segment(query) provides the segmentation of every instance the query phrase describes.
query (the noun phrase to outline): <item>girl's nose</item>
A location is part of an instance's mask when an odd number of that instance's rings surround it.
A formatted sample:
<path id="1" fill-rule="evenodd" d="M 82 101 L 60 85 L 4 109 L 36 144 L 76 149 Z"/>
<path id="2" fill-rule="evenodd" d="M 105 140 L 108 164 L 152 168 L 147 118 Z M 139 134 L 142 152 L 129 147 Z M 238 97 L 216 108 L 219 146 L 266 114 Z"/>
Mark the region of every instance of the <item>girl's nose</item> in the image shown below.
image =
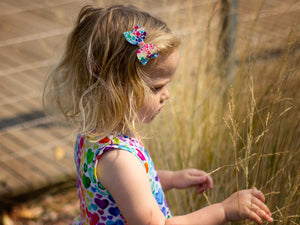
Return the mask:
<path id="1" fill-rule="evenodd" d="M 167 89 L 164 89 L 166 90 L 162 93 L 161 98 L 161 102 L 165 101 L 165 100 L 169 99 L 170 95 Z"/>

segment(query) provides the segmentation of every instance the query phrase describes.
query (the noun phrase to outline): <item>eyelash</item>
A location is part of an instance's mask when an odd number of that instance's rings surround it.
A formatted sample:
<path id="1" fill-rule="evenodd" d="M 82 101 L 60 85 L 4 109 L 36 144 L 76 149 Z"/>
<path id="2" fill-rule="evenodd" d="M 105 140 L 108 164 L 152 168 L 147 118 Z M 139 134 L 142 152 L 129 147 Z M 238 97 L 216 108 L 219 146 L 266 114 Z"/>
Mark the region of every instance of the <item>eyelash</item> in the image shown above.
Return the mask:
<path id="1" fill-rule="evenodd" d="M 155 93 L 159 92 L 164 86 L 161 86 L 157 87 L 153 87 L 151 90 Z"/>

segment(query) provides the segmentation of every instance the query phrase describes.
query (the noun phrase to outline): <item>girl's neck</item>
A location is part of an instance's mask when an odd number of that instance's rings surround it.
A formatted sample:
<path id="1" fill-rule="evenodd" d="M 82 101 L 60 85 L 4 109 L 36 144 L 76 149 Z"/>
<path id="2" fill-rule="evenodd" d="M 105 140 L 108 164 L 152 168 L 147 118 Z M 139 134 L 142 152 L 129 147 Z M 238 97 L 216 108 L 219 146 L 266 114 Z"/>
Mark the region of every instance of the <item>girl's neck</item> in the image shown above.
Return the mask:
<path id="1" fill-rule="evenodd" d="M 116 127 L 115 131 L 116 133 L 120 133 L 131 138 L 138 139 L 139 139 L 139 137 L 137 133 L 132 131 L 131 129 L 124 129 L 124 126 L 122 125 L 120 125 Z"/>

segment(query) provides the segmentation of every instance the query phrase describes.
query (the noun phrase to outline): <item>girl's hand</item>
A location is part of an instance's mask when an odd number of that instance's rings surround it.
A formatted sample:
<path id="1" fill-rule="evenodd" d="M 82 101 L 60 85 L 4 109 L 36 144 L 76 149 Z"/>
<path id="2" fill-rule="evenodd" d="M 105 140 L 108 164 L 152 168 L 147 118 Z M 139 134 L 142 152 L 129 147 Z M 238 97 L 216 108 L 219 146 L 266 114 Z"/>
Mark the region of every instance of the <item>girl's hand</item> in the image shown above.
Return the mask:
<path id="1" fill-rule="evenodd" d="M 262 224 L 262 219 L 269 222 L 273 222 L 270 211 L 266 205 L 264 204 L 265 200 L 263 193 L 255 188 L 252 189 L 242 190 L 235 193 L 226 199 L 220 204 L 224 207 L 225 216 L 227 221 L 234 221 L 246 219 L 250 219 L 258 224 Z"/>
<path id="2" fill-rule="evenodd" d="M 205 190 L 214 188 L 213 187 L 213 181 L 211 177 L 205 172 L 201 170 L 195 169 L 186 169 L 184 170 L 174 171 L 172 177 L 172 185 L 174 188 L 181 189 L 188 188 L 193 186 L 197 186 L 197 193 L 203 193 Z"/>

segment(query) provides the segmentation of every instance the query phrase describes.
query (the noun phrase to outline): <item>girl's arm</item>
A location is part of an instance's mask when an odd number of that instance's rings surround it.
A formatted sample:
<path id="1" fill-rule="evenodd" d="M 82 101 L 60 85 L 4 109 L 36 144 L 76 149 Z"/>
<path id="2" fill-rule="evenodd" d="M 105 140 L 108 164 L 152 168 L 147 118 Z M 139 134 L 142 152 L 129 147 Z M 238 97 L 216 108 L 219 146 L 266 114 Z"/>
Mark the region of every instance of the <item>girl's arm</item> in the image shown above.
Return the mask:
<path id="1" fill-rule="evenodd" d="M 267 206 L 264 204 L 265 198 L 262 192 L 254 188 L 252 189 L 242 190 L 233 194 L 222 202 L 208 206 L 192 213 L 182 216 L 173 217 L 166 221 L 166 225 L 187 224 L 205 224 L 209 225 L 214 224 L 214 225 L 227 223 L 225 222 L 229 221 L 235 221 L 249 219 L 253 221 L 258 224 L 262 224 L 262 219 L 271 223 L 273 222 L 273 218 L 271 217 L 271 213 Z"/>
<path id="2" fill-rule="evenodd" d="M 97 172 L 98 177 L 104 187 L 111 193 L 119 208 L 129 225 L 137 224 L 142 225 L 148 225 L 189 224 L 206 225 L 223 224 L 227 221 L 232 220 L 249 218 L 259 223 L 261 219 L 270 220 L 270 212 L 263 202 L 262 193 L 257 190 L 253 192 L 253 196 L 249 190 L 242 191 L 238 198 L 236 194 L 231 196 L 223 202 L 209 206 L 189 214 L 173 217 L 167 220 L 165 218 L 152 194 L 148 177 L 143 166 L 135 156 L 128 152 L 123 150 L 111 150 L 106 153 L 99 159 L 101 163 L 98 163 Z"/>
<path id="3" fill-rule="evenodd" d="M 128 223 L 130 225 L 138 224 L 139 225 L 161 225 L 165 224 L 165 218 L 152 194 L 150 183 L 144 167 L 138 159 L 131 153 L 124 150 L 110 150 L 101 156 L 97 165 L 97 176 L 102 185 L 110 192 L 122 214 Z"/>
<path id="4" fill-rule="evenodd" d="M 173 188 L 179 189 L 188 188 L 193 186 L 197 186 L 197 193 L 201 193 L 207 189 L 212 189 L 213 187 L 213 182 L 211 177 L 205 172 L 201 170 L 195 169 L 184 169 L 186 170 L 173 171 L 163 170 L 159 170 L 158 172 L 158 176 L 160 180 L 163 190 L 165 191 L 169 190 Z"/>

